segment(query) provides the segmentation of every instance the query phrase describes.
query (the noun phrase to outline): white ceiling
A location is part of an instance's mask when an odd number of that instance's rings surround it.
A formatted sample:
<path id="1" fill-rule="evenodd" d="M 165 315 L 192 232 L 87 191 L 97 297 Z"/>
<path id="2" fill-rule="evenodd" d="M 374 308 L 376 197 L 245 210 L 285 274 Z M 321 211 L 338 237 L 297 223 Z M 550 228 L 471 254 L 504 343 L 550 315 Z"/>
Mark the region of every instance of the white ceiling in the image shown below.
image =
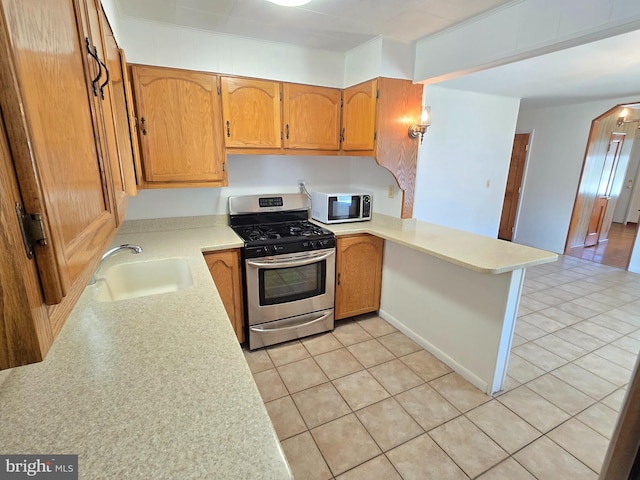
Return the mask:
<path id="1" fill-rule="evenodd" d="M 640 102 L 640 54 L 638 48 L 640 44 L 640 29 L 632 32 L 544 55 L 456 78 L 439 84 L 453 88 L 523 98 L 522 105 L 540 106 L 637 95 Z"/>
<path id="2" fill-rule="evenodd" d="M 281 7 L 265 0 L 115 0 L 121 15 L 269 41 L 288 43 L 305 47 L 345 52 L 373 38 L 381 36 L 409 43 L 438 32 L 495 8 L 522 0 L 314 0 L 302 7 Z M 640 30 L 629 33 L 453 79 L 439 84 L 454 88 L 522 98 L 522 105 L 546 105 L 634 95 L 640 100 Z"/>
<path id="3" fill-rule="evenodd" d="M 283 7 L 264 0 L 116 0 L 120 12 L 124 15 L 229 34 L 298 45 L 306 47 L 345 52 L 379 35 L 409 43 L 514 0 L 314 0 L 301 7 Z"/>

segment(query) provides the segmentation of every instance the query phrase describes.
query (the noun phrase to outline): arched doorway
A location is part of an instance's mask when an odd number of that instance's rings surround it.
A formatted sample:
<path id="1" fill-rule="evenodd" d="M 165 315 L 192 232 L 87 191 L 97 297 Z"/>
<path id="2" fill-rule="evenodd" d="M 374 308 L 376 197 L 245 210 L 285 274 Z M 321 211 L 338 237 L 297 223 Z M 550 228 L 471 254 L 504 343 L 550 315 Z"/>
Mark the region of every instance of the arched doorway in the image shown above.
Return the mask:
<path id="1" fill-rule="evenodd" d="M 627 104 L 614 107 L 593 120 L 568 234 L 565 246 L 565 254 L 620 268 L 627 268 L 637 230 L 637 217 L 634 223 L 628 223 L 628 215 L 621 222 L 618 217 L 614 222 L 614 215 L 621 216 L 616 211 L 617 203 L 624 188 L 633 187 L 636 182 L 634 159 L 633 155 L 640 154 L 640 140 L 636 141 L 640 117 L 640 104 Z M 627 168 L 632 164 L 632 172 Z M 630 202 L 628 194 L 625 201 Z"/>

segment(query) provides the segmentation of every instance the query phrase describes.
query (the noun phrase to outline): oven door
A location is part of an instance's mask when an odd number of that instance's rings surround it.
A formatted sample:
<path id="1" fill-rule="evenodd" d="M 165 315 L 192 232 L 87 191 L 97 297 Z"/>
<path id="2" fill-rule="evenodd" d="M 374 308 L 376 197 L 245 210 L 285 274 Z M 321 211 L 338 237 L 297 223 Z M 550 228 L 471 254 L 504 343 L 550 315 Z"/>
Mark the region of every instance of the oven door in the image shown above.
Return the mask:
<path id="1" fill-rule="evenodd" d="M 245 260 L 247 290 L 248 322 L 250 326 L 262 323 L 329 309 L 333 309 L 334 302 L 335 256 L 335 248 L 307 252 L 287 254 Z"/>

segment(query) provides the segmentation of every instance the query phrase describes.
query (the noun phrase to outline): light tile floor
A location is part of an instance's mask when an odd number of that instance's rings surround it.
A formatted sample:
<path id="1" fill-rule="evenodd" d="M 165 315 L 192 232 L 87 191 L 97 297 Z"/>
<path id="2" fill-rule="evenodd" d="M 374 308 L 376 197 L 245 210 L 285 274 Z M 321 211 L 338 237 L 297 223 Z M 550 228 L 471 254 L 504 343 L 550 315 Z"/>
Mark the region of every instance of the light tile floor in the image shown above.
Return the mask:
<path id="1" fill-rule="evenodd" d="M 455 479 L 597 479 L 640 346 L 640 275 L 563 255 L 558 262 L 528 269 L 504 391 L 493 397 L 485 395 L 429 353 L 377 316 L 365 316 L 339 323 L 333 332 L 253 352 L 244 352 L 296 480 Z"/>

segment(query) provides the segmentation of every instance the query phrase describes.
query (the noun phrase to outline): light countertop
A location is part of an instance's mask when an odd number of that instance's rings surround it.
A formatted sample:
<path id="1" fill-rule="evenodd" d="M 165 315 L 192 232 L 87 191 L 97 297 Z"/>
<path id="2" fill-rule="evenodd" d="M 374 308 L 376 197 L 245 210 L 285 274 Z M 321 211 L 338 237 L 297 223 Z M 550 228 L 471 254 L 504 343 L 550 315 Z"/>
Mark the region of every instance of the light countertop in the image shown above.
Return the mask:
<path id="1" fill-rule="evenodd" d="M 369 233 L 474 271 L 490 274 L 499 274 L 519 269 L 556 261 L 558 256 L 554 253 L 530 247 L 438 225 L 412 220 L 402 221 L 381 215 L 374 215 L 374 221 L 343 223 L 327 225 L 316 222 L 338 235 Z"/>
<path id="2" fill-rule="evenodd" d="M 43 362 L 0 372 L 0 451 L 4 453 L 79 454 L 80 479 L 135 479 L 146 478 L 283 480 L 292 477 L 276 435 L 201 253 L 242 246 L 242 242 L 225 223 L 225 217 L 195 217 L 181 219 L 147 220 L 126 222 L 112 244 L 135 243 L 144 247 L 141 255 L 120 252 L 107 260 L 99 272 L 96 286 L 87 287 Z M 370 233 L 476 271 L 496 274 L 556 260 L 555 254 L 421 222 L 400 226 L 381 217 L 381 221 L 330 225 L 335 234 Z M 178 257 L 188 259 L 194 286 L 181 291 L 114 302 L 98 302 L 96 297 L 105 271 L 115 264 Z"/>
<path id="3" fill-rule="evenodd" d="M 4 453 L 41 454 L 79 454 L 80 479 L 266 479 L 279 480 L 291 478 L 290 471 L 263 403 L 202 256 L 202 251 L 238 247 L 243 243 L 227 226 L 212 226 L 173 231 L 138 232 L 139 228 L 123 228 L 113 243 L 138 243 L 144 248 L 143 253 L 136 255 L 123 251 L 107 260 L 101 272 L 116 264 L 172 257 L 188 258 L 194 286 L 183 291 L 114 302 L 98 302 L 95 297 L 101 283 L 99 272 L 97 285 L 87 287 L 43 362 L 0 373 L 0 451 Z"/>

